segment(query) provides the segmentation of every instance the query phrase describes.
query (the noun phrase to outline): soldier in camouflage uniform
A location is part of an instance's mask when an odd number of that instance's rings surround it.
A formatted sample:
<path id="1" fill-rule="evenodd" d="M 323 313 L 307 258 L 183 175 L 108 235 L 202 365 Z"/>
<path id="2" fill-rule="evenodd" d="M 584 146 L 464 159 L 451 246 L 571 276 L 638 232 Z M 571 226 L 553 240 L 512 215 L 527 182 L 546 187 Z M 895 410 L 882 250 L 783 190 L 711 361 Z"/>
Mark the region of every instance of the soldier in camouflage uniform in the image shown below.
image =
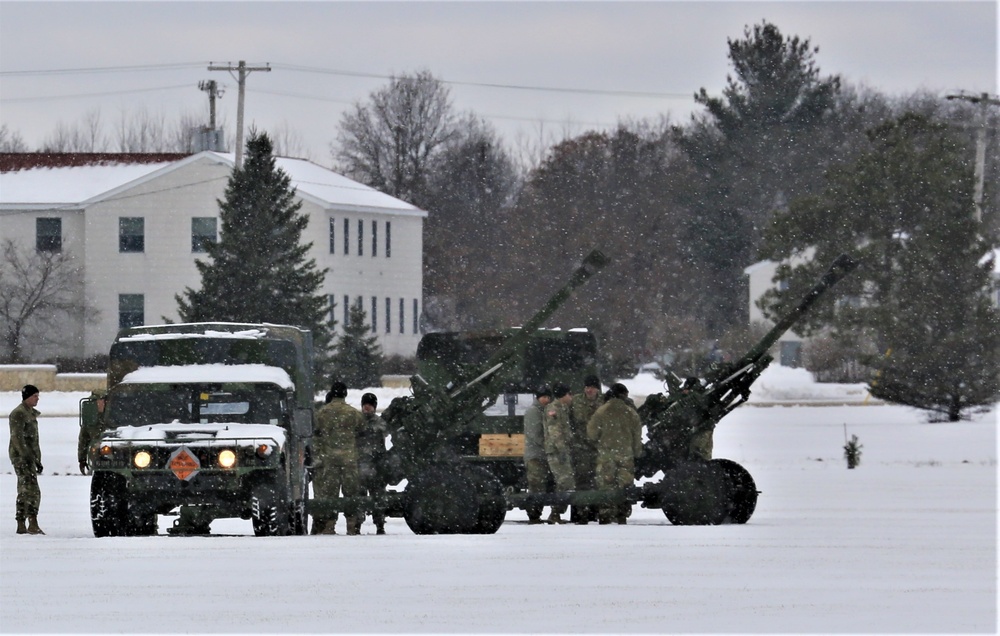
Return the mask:
<path id="1" fill-rule="evenodd" d="M 369 496 L 375 499 L 375 509 L 372 513 L 372 519 L 376 527 L 376 535 L 385 535 L 385 512 L 379 507 L 383 505 L 382 498 L 386 485 L 380 470 L 386 451 L 385 441 L 388 434 L 386 422 L 376 413 L 378 398 L 372 393 L 365 393 L 361 399 L 362 410 L 365 426 L 357 438 L 359 464 L 360 494 Z M 358 516 L 359 527 L 364 521 L 365 514 L 361 511 Z"/>
<path id="2" fill-rule="evenodd" d="M 611 387 L 609 399 L 592 417 L 587 425 L 588 437 L 596 444 L 597 452 L 596 477 L 598 490 L 614 490 L 634 484 L 635 459 L 642 454 L 641 421 L 636 409 L 628 403 L 628 389 L 618 382 Z M 600 524 L 607 524 L 614 520 L 624 525 L 631 510 L 629 503 L 619 506 L 608 506 L 600 508 Z"/>
<path id="3" fill-rule="evenodd" d="M 546 386 L 542 386 L 535 391 L 535 399 L 525 412 L 523 420 L 525 441 L 523 454 L 527 479 L 527 493 L 543 493 L 547 491 L 548 471 L 545 448 L 544 425 L 545 409 L 552 399 L 552 391 Z M 527 506 L 528 524 L 541 524 L 542 506 Z"/>
<path id="4" fill-rule="evenodd" d="M 568 386 L 560 383 L 555 385 L 552 390 L 554 400 L 545 407 L 544 430 L 544 441 L 547 463 L 555 481 L 556 491 L 563 492 L 576 490 L 571 454 L 570 407 L 573 397 Z M 553 505 L 547 521 L 551 524 L 565 523 L 561 516 L 566 510 L 566 505 Z"/>
<path id="5" fill-rule="evenodd" d="M 106 392 L 93 392 L 91 396 L 95 398 L 97 414 L 95 419 L 91 421 L 84 420 L 81 424 L 81 428 L 78 437 L 78 461 L 81 474 L 87 475 L 89 471 L 88 458 L 88 452 L 92 443 L 100 438 L 106 427 L 104 414 L 106 403 Z"/>
<path id="6" fill-rule="evenodd" d="M 595 489 L 596 449 L 588 437 L 586 428 L 590 418 L 604 402 L 601 392 L 601 382 L 597 376 L 593 375 L 585 377 L 583 392 L 573 396 L 570 412 L 571 433 L 571 448 L 576 490 L 586 491 Z M 570 519 L 578 524 L 584 525 L 598 518 L 597 506 L 573 506 Z"/>
<path id="7" fill-rule="evenodd" d="M 347 387 L 343 382 L 334 382 L 329 393 L 330 401 L 316 413 L 313 442 L 314 466 L 313 489 L 317 499 L 333 500 L 339 497 L 342 490 L 344 497 L 357 497 L 359 492 L 358 456 L 356 438 L 365 426 L 361 412 L 346 403 Z M 331 518 L 313 516 L 313 534 L 334 534 L 338 515 L 334 512 Z M 348 535 L 358 535 L 360 525 L 356 512 L 344 510 Z"/>
<path id="8" fill-rule="evenodd" d="M 9 449 L 9 457 L 17 478 L 16 514 L 17 534 L 45 534 L 38 525 L 37 519 L 41 496 L 36 476 L 43 472 L 40 449 L 37 418 L 40 413 L 34 408 L 38 403 L 40 395 L 37 387 L 29 384 L 22 388 L 22 401 L 9 415 L 10 436 Z"/>

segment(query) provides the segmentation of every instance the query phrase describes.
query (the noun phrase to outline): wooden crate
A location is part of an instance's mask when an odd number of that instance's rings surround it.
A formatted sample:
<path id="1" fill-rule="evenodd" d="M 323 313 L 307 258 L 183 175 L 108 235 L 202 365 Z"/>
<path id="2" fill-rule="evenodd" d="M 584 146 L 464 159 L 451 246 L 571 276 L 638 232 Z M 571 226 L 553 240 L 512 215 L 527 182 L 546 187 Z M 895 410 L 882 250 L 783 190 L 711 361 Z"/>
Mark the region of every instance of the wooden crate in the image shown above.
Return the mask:
<path id="1" fill-rule="evenodd" d="M 481 434 L 479 442 L 479 456 L 506 457 L 519 457 L 524 455 L 524 434 Z"/>

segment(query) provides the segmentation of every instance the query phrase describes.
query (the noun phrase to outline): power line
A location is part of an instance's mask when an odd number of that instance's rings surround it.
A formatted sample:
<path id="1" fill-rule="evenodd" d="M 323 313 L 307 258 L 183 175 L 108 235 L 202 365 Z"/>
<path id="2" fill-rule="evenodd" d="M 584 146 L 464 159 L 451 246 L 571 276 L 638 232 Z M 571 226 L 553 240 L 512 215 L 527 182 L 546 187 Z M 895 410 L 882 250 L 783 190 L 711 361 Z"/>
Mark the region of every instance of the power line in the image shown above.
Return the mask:
<path id="1" fill-rule="evenodd" d="M 0 102 L 27 102 L 43 100 L 74 99 L 81 98 L 113 96 L 149 92 L 183 89 L 190 89 L 192 84 L 184 84 L 180 85 L 176 85 L 127 90 L 72 94 L 29 97 L 17 97 L 11 98 L 0 96 Z"/>
<path id="2" fill-rule="evenodd" d="M 692 99 L 694 93 L 675 93 L 577 88 L 494 83 L 451 80 L 439 79 L 444 84 L 460 86 L 469 86 L 517 90 L 568 93 L 634 97 L 643 97 L 663 99 Z M 374 74 L 296 65 L 274 64 L 272 67 L 286 70 L 310 73 L 381 79 L 394 79 L 399 76 L 379 74 Z"/>
<path id="3" fill-rule="evenodd" d="M 659 99 L 692 99 L 694 93 L 658 92 L 529 85 L 438 79 L 443 83 L 455 86 L 465 86 L 513 90 L 598 95 L 625 97 L 639 97 Z M 76 68 L 0 71 L 0 76 L 33 76 L 69 74 L 163 71 L 202 67 L 213 62 L 195 62 L 191 63 L 179 63 L 144 65 L 126 65 L 103 67 L 86 67 Z M 399 75 L 383 74 L 289 64 L 271 64 L 272 68 L 305 73 L 390 80 L 399 77 Z"/>
<path id="4" fill-rule="evenodd" d="M 210 62 L 195 62 L 193 63 L 180 63 L 102 67 L 93 67 L 58 69 L 24 70 L 6 71 L 0 71 L 0 76 L 22 76 L 45 75 L 71 74 L 94 73 L 131 72 L 145 72 L 157 70 L 171 70 L 202 67 Z"/>

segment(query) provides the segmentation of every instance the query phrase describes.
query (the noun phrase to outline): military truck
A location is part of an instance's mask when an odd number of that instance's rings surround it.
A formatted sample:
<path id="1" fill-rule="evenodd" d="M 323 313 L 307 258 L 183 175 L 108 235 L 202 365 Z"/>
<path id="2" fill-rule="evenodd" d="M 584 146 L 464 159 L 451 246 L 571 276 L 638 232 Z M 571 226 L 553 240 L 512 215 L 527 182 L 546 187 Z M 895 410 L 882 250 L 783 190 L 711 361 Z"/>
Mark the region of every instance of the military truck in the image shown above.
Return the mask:
<path id="1" fill-rule="evenodd" d="M 104 434 L 88 450 L 92 476 L 90 510 L 95 537 L 156 535 L 158 515 L 178 514 L 171 534 L 205 534 L 215 518 L 235 517 L 251 520 L 255 535 L 304 534 L 307 526 L 308 468 L 312 433 L 314 388 L 311 332 L 285 325 L 228 323 L 191 323 L 129 328 L 120 331 L 110 350 Z M 85 401 L 80 417 L 96 417 L 96 409 Z"/>

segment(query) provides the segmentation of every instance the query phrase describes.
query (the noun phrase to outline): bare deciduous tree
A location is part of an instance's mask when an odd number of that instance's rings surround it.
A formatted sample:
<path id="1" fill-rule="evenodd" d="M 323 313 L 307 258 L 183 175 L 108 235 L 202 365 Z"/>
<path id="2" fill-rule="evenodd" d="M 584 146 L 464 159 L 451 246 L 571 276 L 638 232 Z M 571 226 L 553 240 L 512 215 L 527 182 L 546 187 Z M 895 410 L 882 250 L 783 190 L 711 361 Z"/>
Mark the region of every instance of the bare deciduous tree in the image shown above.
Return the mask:
<path id="1" fill-rule="evenodd" d="M 405 74 L 391 80 L 389 85 L 372 93 L 366 103 L 358 103 L 342 117 L 337 135 L 338 145 L 330 147 L 340 171 L 353 179 L 419 206 L 423 206 L 430 163 L 435 151 L 454 135 L 454 115 L 448 88 L 428 71 L 424 70 L 412 75 Z"/>
<path id="2" fill-rule="evenodd" d="M 92 322 L 97 319 L 98 311 L 81 293 L 83 282 L 82 269 L 76 265 L 71 254 L 66 251 L 42 251 L 27 247 L 21 247 L 10 239 L 4 239 L 0 259 L 0 329 L 2 329 L 4 350 L 0 358 L 10 363 L 24 363 L 24 350 L 27 345 L 37 346 L 61 344 L 62 321 Z"/>
<path id="3" fill-rule="evenodd" d="M 21 153 L 28 152 L 28 147 L 18 131 L 11 131 L 7 125 L 4 124 L 0 126 L 0 152 Z"/>

